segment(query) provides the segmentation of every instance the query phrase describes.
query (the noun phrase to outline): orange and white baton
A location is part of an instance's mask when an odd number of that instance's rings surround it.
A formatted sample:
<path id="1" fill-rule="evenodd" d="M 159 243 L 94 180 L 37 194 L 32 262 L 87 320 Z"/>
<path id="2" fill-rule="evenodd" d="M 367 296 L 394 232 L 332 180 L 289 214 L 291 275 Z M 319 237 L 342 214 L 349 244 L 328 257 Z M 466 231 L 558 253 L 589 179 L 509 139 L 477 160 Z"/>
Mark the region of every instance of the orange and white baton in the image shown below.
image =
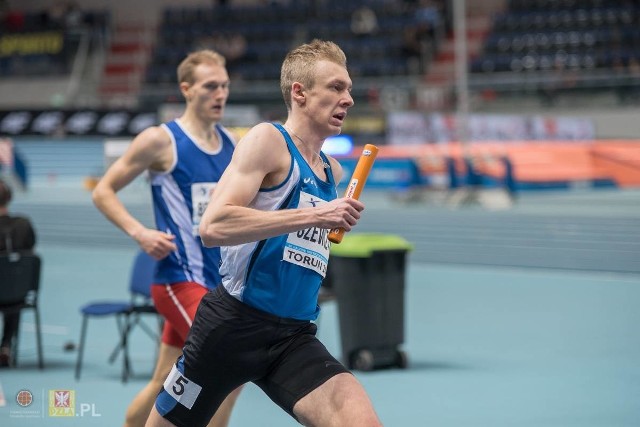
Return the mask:
<path id="1" fill-rule="evenodd" d="M 357 163 L 344 195 L 344 197 L 351 198 L 358 200 L 360 196 L 377 155 L 378 151 L 378 147 L 371 144 L 366 144 L 363 149 L 363 151 Z M 337 228 L 330 231 L 328 238 L 332 243 L 339 243 L 342 241 L 345 231 L 343 228 Z"/>

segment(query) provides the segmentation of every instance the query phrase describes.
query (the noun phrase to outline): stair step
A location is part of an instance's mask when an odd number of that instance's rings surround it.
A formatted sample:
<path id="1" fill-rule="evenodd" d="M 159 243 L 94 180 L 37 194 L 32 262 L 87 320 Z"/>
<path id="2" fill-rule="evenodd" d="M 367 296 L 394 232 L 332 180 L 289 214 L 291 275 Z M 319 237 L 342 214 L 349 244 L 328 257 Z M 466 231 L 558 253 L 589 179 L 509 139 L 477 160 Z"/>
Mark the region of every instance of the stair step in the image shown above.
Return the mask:
<path id="1" fill-rule="evenodd" d="M 140 66 L 136 64 L 125 63 L 123 64 L 107 64 L 104 71 L 105 75 L 128 74 L 140 73 Z"/>
<path id="2" fill-rule="evenodd" d="M 133 42 L 124 42 L 112 43 L 110 47 L 110 53 L 114 53 L 121 54 L 145 52 L 150 50 L 151 46 L 145 43 L 135 41 Z"/>
<path id="3" fill-rule="evenodd" d="M 447 74 L 444 73 L 440 74 L 429 74 L 426 79 L 427 84 L 430 86 L 436 86 L 434 85 L 443 86 L 450 85 L 454 77 L 452 73 Z"/>
<path id="4" fill-rule="evenodd" d="M 102 81 L 102 85 L 122 85 L 126 84 L 132 86 L 130 85 L 134 85 L 139 84 L 139 79 L 140 73 L 133 73 L 129 74 L 118 74 L 104 75 Z"/>
<path id="5" fill-rule="evenodd" d="M 452 62 L 440 61 L 436 61 L 438 62 L 434 62 L 430 68 L 430 73 L 437 74 L 451 74 L 455 68 L 455 64 Z"/>
<path id="6" fill-rule="evenodd" d="M 134 96 L 133 94 L 137 93 L 139 86 L 134 86 L 126 84 L 119 84 L 121 85 L 113 84 L 107 84 L 109 85 L 101 84 L 98 91 L 101 96 L 107 96 L 116 94 L 123 95 L 130 95 Z"/>
<path id="7" fill-rule="evenodd" d="M 452 62 L 455 61 L 455 52 L 453 51 L 441 51 L 443 52 L 439 52 L 436 56 L 436 63 Z"/>
<path id="8" fill-rule="evenodd" d="M 484 42 L 484 38 L 467 38 L 467 48 L 469 52 L 474 52 L 480 50 L 482 47 Z M 440 47 L 439 52 L 451 52 L 455 51 L 455 41 L 453 37 L 445 40 Z"/>
<path id="9" fill-rule="evenodd" d="M 467 16 L 467 20 L 466 23 L 467 29 L 473 32 L 478 31 L 485 31 L 490 28 L 492 21 L 491 17 L 484 15 L 477 16 Z"/>
<path id="10" fill-rule="evenodd" d="M 149 55 L 145 52 L 132 52 L 130 53 L 109 53 L 105 61 L 107 65 L 121 65 L 134 64 L 140 66 L 144 66 L 148 59 Z"/>
<path id="11" fill-rule="evenodd" d="M 131 26 L 125 26 L 117 25 L 113 33 L 112 39 L 112 43 L 138 43 L 151 44 L 155 37 L 155 29 L 151 27 L 146 27 L 132 24 Z"/>

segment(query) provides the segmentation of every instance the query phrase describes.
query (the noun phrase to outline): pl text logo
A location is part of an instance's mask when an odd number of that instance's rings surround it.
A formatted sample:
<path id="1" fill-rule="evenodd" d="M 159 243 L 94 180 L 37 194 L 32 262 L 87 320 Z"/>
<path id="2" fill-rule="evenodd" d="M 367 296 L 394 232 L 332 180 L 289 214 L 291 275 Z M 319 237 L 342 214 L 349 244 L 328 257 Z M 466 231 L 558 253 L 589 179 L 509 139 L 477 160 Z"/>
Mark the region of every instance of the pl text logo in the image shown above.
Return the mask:
<path id="1" fill-rule="evenodd" d="M 49 410 L 48 412 L 50 417 L 86 417 L 101 417 L 102 415 L 96 411 L 95 403 L 80 403 L 76 405 L 76 401 L 75 390 L 49 390 Z M 80 407 L 78 411 L 76 411 L 76 406 Z"/>

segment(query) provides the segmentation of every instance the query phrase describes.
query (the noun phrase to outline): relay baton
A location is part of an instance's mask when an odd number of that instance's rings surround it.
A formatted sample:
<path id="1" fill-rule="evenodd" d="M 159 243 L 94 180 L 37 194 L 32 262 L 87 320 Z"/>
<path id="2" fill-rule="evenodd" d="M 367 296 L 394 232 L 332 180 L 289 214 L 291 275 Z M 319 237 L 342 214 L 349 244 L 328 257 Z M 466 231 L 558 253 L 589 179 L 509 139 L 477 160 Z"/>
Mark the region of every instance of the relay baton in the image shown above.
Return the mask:
<path id="1" fill-rule="evenodd" d="M 378 147 L 371 144 L 366 144 L 358 161 L 349 183 L 345 192 L 344 197 L 351 198 L 358 200 L 363 189 L 378 152 Z M 339 244 L 342 240 L 345 232 L 344 228 L 337 228 L 330 231 L 328 238 L 331 242 Z"/>

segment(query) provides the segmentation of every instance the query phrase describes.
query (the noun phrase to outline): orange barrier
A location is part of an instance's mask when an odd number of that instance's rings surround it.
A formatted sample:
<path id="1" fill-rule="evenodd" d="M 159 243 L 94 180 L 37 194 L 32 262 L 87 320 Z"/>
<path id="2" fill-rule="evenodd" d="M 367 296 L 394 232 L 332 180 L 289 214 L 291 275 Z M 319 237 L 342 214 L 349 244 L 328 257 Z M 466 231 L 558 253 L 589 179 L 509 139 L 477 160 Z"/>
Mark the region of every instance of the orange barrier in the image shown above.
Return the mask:
<path id="1" fill-rule="evenodd" d="M 640 140 L 600 140 L 596 141 L 532 141 L 471 143 L 464 145 L 460 143 L 408 145 L 404 146 L 389 145 L 380 147 L 378 158 L 410 158 L 415 161 L 423 175 L 441 174 L 446 171 L 445 161 L 448 156 L 454 160 L 456 169 L 462 175 L 465 170 L 463 159 L 470 156 L 479 173 L 500 179 L 504 176 L 504 166 L 500 158 L 507 155 L 513 166 L 515 181 L 536 183 L 553 182 L 612 180 L 620 187 L 631 186 L 640 186 Z M 356 147 L 353 152 L 360 153 L 360 149 Z"/>
<path id="2" fill-rule="evenodd" d="M 595 164 L 599 165 L 600 167 L 608 169 L 613 176 L 617 184 L 622 187 L 629 186 L 638 186 L 640 182 L 640 144 L 633 144 L 622 142 L 612 142 L 610 143 L 599 143 L 593 147 L 592 152 Z"/>

